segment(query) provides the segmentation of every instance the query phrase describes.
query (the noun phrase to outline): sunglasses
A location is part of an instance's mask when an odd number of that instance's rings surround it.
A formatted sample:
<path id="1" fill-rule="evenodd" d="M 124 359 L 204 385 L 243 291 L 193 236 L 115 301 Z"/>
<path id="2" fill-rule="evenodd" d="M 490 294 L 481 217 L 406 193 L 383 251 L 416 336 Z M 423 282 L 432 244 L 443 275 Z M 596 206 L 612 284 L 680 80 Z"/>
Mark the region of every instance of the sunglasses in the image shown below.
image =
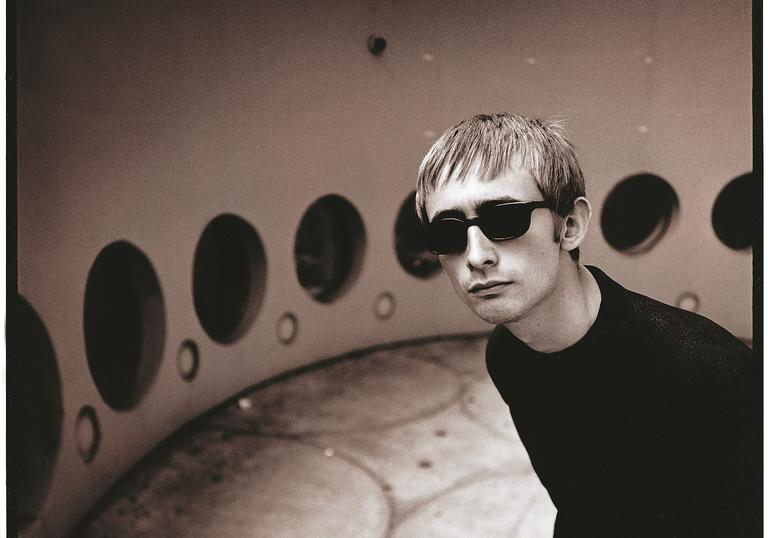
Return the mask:
<path id="1" fill-rule="evenodd" d="M 522 236 L 527 232 L 530 226 L 532 212 L 538 208 L 550 208 L 549 204 L 544 201 L 533 201 L 531 202 L 507 202 L 491 205 L 484 205 L 477 209 L 478 216 L 474 218 L 469 218 L 454 216 L 441 217 L 427 224 L 424 230 L 424 238 L 428 250 L 438 255 L 462 253 L 467 247 L 467 231 L 470 226 L 477 225 L 487 238 L 494 241 L 508 240 Z"/>

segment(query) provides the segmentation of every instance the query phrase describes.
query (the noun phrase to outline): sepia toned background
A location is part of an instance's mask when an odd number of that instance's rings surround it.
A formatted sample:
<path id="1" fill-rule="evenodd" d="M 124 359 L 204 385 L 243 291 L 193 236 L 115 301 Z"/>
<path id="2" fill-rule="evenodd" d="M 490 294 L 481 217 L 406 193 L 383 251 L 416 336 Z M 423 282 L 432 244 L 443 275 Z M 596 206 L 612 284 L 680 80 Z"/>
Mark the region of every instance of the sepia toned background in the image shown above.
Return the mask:
<path id="1" fill-rule="evenodd" d="M 602 2 L 520 1 L 174 1 L 109 2 L 32 0 L 18 4 L 18 304 L 10 308 L 9 329 L 20 335 L 13 356 L 11 395 L 17 417 L 11 434 L 18 449 L 18 521 L 30 534 L 65 535 L 131 466 L 184 424 L 257 383 L 328 358 L 382 344 L 491 330 L 460 304 L 434 258 L 420 248 L 411 209 L 417 164 L 436 137 L 459 120 L 480 112 L 510 111 L 534 117 L 561 117 L 582 163 L 594 216 L 582 255 L 628 288 L 705 315 L 748 342 L 752 339 L 752 210 L 756 189 L 752 169 L 751 2 L 693 2 L 678 0 Z"/>

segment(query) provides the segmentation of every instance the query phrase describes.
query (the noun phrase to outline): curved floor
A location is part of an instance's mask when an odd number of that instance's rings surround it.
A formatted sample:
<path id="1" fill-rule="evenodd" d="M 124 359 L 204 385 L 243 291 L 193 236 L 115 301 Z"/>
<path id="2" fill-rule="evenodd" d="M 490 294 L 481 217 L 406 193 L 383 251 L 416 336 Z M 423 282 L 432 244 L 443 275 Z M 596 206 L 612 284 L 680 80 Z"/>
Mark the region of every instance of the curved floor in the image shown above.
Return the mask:
<path id="1" fill-rule="evenodd" d="M 258 388 L 188 425 L 137 465 L 76 531 L 77 536 L 314 537 L 427 537 L 436 536 L 541 538 L 552 536 L 555 510 L 531 467 L 506 408 L 489 379 L 484 366 L 485 337 L 451 339 L 374 351 L 305 371 Z"/>

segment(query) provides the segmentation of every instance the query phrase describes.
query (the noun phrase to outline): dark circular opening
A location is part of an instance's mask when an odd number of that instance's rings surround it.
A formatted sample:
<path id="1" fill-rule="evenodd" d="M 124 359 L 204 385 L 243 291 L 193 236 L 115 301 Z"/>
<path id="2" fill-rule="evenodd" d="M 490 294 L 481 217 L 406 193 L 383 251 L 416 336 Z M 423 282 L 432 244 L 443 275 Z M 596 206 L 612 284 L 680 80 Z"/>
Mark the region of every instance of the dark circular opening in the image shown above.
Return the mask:
<path id="1" fill-rule="evenodd" d="M 101 435 L 100 428 L 96 412 L 91 406 L 83 406 L 78 415 L 76 422 L 76 426 L 77 448 L 84 462 L 89 463 L 93 461 L 98 451 L 101 439 Z"/>
<path id="2" fill-rule="evenodd" d="M 381 54 L 385 50 L 387 46 L 387 42 L 385 38 L 378 36 L 374 35 L 370 35 L 367 42 L 368 48 L 371 53 L 377 56 Z"/>
<path id="3" fill-rule="evenodd" d="M 110 244 L 99 253 L 89 273 L 85 292 L 84 327 L 87 361 L 93 380 L 103 399 L 112 409 L 123 410 L 132 408 L 146 392 L 154 379 L 162 357 L 165 333 L 164 305 L 157 277 L 147 257 L 132 244 L 121 241 Z"/>
<path id="4" fill-rule="evenodd" d="M 421 225 L 416 212 L 415 198 L 416 192 L 412 191 L 401 206 L 395 224 L 395 251 L 400 264 L 406 272 L 419 278 L 427 278 L 437 273 L 441 267 L 438 256 L 427 250 L 421 230 Z"/>
<path id="5" fill-rule="evenodd" d="M 347 290 L 356 277 L 362 265 L 365 243 L 365 233 L 362 220 L 356 209 L 345 199 L 337 195 L 329 195 L 321 198 L 311 205 L 302 218 L 296 235 L 294 251 L 298 281 L 311 296 L 322 303 L 329 303 L 336 299 Z"/>
<path id="6" fill-rule="evenodd" d="M 638 254 L 650 251 L 666 234 L 677 215 L 679 207 L 678 197 L 670 184 L 661 177 L 651 174 L 639 174 L 625 178 L 614 187 L 605 200 L 601 217 L 601 228 L 606 241 L 614 248 L 626 254 Z"/>
<path id="7" fill-rule="evenodd" d="M 17 296 L 9 300 L 6 327 L 9 388 L 8 413 L 10 417 L 8 432 L 9 454 L 8 468 L 9 492 L 15 500 L 19 526 L 23 528 L 34 522 L 45 501 L 51 481 L 60 446 L 63 416 L 61 381 L 51 340 L 43 323 L 31 305 L 21 297 Z"/>
<path id="8" fill-rule="evenodd" d="M 733 179 L 722 189 L 715 201 L 712 212 L 712 225 L 717 236 L 723 244 L 734 250 L 743 250 L 753 246 L 755 225 L 755 205 L 758 198 L 758 191 L 756 179 L 753 173 L 749 172 Z"/>
<path id="9" fill-rule="evenodd" d="M 266 257 L 262 242 L 254 228 L 240 217 L 230 214 L 223 214 L 213 219 L 206 227 L 197 245 L 194 261 L 193 293 L 195 310 L 202 326 L 208 335 L 216 342 L 228 344 L 240 339 L 251 326 L 257 315 L 263 299 L 266 282 Z"/>

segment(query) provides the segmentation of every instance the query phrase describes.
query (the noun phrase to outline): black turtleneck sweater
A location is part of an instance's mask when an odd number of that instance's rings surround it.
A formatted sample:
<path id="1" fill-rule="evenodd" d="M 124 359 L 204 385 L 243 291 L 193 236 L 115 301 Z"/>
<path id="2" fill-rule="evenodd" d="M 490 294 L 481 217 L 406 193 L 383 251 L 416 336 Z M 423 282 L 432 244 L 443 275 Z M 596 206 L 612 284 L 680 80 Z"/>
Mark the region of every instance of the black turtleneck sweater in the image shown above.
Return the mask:
<path id="1" fill-rule="evenodd" d="M 531 349 L 502 326 L 497 326 L 487 344 L 486 357 L 489 374 L 509 408 L 534 468 L 558 510 L 554 533 L 557 538 L 630 537 L 664 538 L 761 536 L 761 368 L 749 348 L 721 327 L 702 316 L 674 308 L 623 288 L 595 267 L 588 267 L 600 287 L 601 303 L 595 323 L 581 340 L 560 352 L 541 353 Z"/>

